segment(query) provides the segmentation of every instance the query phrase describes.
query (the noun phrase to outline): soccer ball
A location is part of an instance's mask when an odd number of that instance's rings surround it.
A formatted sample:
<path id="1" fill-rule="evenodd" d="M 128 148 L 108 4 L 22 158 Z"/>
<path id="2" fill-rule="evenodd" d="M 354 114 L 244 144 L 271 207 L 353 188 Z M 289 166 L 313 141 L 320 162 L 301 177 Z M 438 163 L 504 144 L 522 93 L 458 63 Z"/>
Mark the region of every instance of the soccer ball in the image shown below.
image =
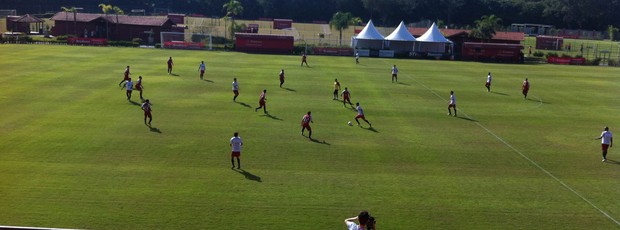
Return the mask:
<path id="1" fill-rule="evenodd" d="M 349 120 L 347 124 L 350 126 L 352 126 L 352 122 L 350 121 Z"/>

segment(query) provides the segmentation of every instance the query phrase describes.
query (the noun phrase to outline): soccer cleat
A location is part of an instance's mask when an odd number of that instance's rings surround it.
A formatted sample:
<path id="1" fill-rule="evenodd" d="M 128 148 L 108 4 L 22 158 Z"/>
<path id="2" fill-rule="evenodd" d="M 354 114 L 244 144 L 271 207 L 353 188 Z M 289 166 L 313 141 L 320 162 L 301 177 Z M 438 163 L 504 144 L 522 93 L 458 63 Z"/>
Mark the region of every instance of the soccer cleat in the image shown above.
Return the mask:
<path id="1" fill-rule="evenodd" d="M 604 158 L 603 157 L 602 162 L 606 162 L 606 159 Z"/>
<path id="2" fill-rule="evenodd" d="M 257 112 L 258 108 L 255 108 L 255 112 Z"/>

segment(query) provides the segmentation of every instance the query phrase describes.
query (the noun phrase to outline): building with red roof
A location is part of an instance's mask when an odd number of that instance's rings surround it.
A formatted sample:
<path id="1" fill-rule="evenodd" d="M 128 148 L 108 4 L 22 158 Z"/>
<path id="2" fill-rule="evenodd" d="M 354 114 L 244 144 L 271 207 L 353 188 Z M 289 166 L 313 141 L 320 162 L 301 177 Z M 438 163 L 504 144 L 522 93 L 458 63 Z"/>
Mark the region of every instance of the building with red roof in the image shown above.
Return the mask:
<path id="1" fill-rule="evenodd" d="M 30 14 L 27 14 L 22 16 L 8 16 L 6 19 L 6 27 L 8 31 L 15 32 L 19 32 L 29 34 L 33 31 L 37 33 L 42 32 L 43 27 L 44 25 L 44 21 Z M 35 24 L 34 30 L 31 30 L 31 24 Z"/>
<path id="2" fill-rule="evenodd" d="M 169 18 L 165 16 L 135 16 L 108 14 L 77 13 L 67 12 L 58 12 L 51 19 L 55 21 L 55 26 L 51 29 L 51 34 L 55 36 L 73 34 L 78 37 L 97 38 L 107 38 L 111 40 L 129 41 L 135 38 L 139 38 L 143 40 L 157 43 L 160 39 L 160 32 L 177 31 L 176 24 Z"/>

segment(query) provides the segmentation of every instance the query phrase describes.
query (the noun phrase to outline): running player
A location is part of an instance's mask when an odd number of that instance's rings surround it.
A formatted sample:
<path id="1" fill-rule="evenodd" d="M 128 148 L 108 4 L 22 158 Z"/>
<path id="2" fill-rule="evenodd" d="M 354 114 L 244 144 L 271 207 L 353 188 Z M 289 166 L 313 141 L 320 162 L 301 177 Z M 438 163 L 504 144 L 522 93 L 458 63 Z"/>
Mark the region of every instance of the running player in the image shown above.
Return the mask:
<path id="1" fill-rule="evenodd" d="M 143 91 L 143 87 L 144 88 L 142 84 L 142 76 L 139 76 L 138 80 L 135 86 L 135 89 L 139 91 L 140 93 L 140 98 L 143 102 L 144 101 L 143 94 L 142 96 Z"/>
<path id="2" fill-rule="evenodd" d="M 530 87 L 530 85 L 528 79 L 526 78 L 522 85 L 522 94 L 524 95 L 524 99 L 527 99 L 527 95 L 529 91 Z"/>
<path id="3" fill-rule="evenodd" d="M 345 88 L 342 92 L 341 94 L 343 99 L 343 106 L 346 107 L 346 106 L 347 101 L 352 108 L 353 106 L 353 105 L 350 100 L 350 92 L 349 92 L 347 87 L 345 87 Z"/>
<path id="4" fill-rule="evenodd" d="M 199 65 L 199 69 L 198 69 L 200 72 L 200 79 L 203 80 L 204 73 L 206 68 L 206 66 L 204 62 L 205 61 L 201 61 L 201 63 Z"/>
<path id="5" fill-rule="evenodd" d="M 333 100 L 338 100 L 338 96 L 341 89 L 340 84 L 336 78 L 334 84 Z"/>
<path id="6" fill-rule="evenodd" d="M 169 75 L 172 74 L 172 69 L 174 64 L 173 63 L 172 57 L 169 57 L 168 62 L 167 60 L 168 72 Z"/>
<path id="7" fill-rule="evenodd" d="M 392 82 L 396 82 L 395 81 L 397 82 L 397 78 L 398 70 L 396 66 L 397 65 L 393 65 L 393 67 L 391 71 L 392 75 Z"/>
<path id="8" fill-rule="evenodd" d="M 146 99 L 144 103 L 142 103 L 141 108 L 144 112 L 144 123 L 150 126 L 151 125 L 152 117 L 151 110 L 152 112 L 150 101 L 149 99 Z M 148 124 L 147 122 L 147 118 L 149 118 Z"/>
<path id="9" fill-rule="evenodd" d="M 490 90 L 492 78 L 491 72 L 489 72 L 487 78 L 485 85 L 485 88 L 486 86 L 488 92 L 490 92 Z"/>
<path id="10" fill-rule="evenodd" d="M 359 54 L 357 51 L 355 54 L 355 58 L 356 64 L 359 64 Z"/>
<path id="11" fill-rule="evenodd" d="M 237 102 L 236 101 L 237 96 L 238 98 L 239 92 L 239 86 L 236 78 L 234 78 L 232 84 L 232 90 L 234 94 L 233 101 Z"/>
<path id="12" fill-rule="evenodd" d="M 128 102 L 129 100 L 130 102 L 131 98 L 133 87 L 134 86 L 132 80 L 131 82 L 131 78 L 128 78 L 128 79 L 125 84 L 126 90 L 126 94 Z"/>
<path id="13" fill-rule="evenodd" d="M 356 109 L 358 114 L 357 115 L 355 118 L 356 122 L 357 122 L 358 126 L 360 126 L 360 122 L 357 120 L 360 118 L 362 119 L 372 127 L 372 124 L 366 119 L 362 108 L 359 103 L 356 103 Z"/>
<path id="14" fill-rule="evenodd" d="M 309 133 L 309 134 L 308 138 L 311 139 L 312 131 L 311 126 L 310 128 L 310 123 L 314 123 L 313 122 L 310 110 L 309 112 L 308 110 L 307 114 L 302 117 L 301 124 L 302 127 L 301 132 L 302 137 L 304 134 L 304 130 L 307 129 Z"/>
<path id="15" fill-rule="evenodd" d="M 282 68 L 280 74 L 279 72 L 280 87 L 281 89 L 283 84 L 284 84 L 285 78 L 284 71 Z"/>
<path id="16" fill-rule="evenodd" d="M 236 157 L 237 161 L 237 167 L 239 170 L 241 166 L 240 164 L 240 160 L 241 148 L 243 144 L 243 143 L 237 132 L 235 132 L 230 140 L 230 145 L 232 149 L 231 154 L 231 158 L 232 168 L 235 168 L 234 160 Z"/>
<path id="17" fill-rule="evenodd" d="M 263 108 L 265 114 L 267 114 L 266 105 L 266 89 L 264 89 L 260 96 L 259 103 L 259 107 L 255 108 L 255 113 L 258 109 Z"/>
<path id="18" fill-rule="evenodd" d="M 448 115 L 451 115 L 451 111 L 450 108 L 453 108 L 454 110 L 454 115 L 456 118 L 457 114 L 456 105 L 456 101 L 453 90 L 452 92 L 451 90 L 450 95 L 450 99 L 448 107 Z"/>
<path id="19" fill-rule="evenodd" d="M 119 81 L 119 86 L 125 82 L 129 79 L 129 75 L 131 74 L 130 71 L 130 66 L 127 66 L 124 72 L 124 77 L 122 81 L 120 83 Z M 124 86 L 125 85 L 121 86 L 124 87 Z"/>

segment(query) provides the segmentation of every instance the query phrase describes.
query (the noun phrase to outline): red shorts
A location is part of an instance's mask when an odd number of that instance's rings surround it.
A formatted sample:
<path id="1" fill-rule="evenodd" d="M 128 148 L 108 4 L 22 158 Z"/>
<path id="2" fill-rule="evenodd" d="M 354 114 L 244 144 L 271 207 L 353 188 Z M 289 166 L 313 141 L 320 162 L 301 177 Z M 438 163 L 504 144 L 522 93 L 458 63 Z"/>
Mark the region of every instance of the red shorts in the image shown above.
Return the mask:
<path id="1" fill-rule="evenodd" d="M 609 146 L 608 144 L 601 144 L 601 147 L 602 151 L 606 152 L 608 150 Z"/>
<path id="2" fill-rule="evenodd" d="M 239 91 L 237 90 L 233 90 L 233 92 L 235 96 L 239 95 Z"/>
<path id="3" fill-rule="evenodd" d="M 125 81 L 129 80 L 129 75 L 127 74 L 124 75 L 124 79 Z"/>
<path id="4" fill-rule="evenodd" d="M 527 94 L 529 90 L 530 89 L 523 89 L 522 93 L 525 94 Z"/>
<path id="5" fill-rule="evenodd" d="M 310 124 L 306 123 L 305 123 L 301 125 L 303 126 L 302 127 L 307 129 L 307 130 L 311 131 L 311 129 Z"/>
<path id="6" fill-rule="evenodd" d="M 264 100 L 260 100 L 259 103 L 260 106 L 265 106 L 265 101 Z"/>
<path id="7" fill-rule="evenodd" d="M 140 85 L 136 85 L 135 88 L 136 90 L 141 91 L 142 91 L 142 86 Z"/>
<path id="8" fill-rule="evenodd" d="M 231 157 L 235 157 L 239 158 L 240 156 L 240 152 L 238 152 L 232 151 L 231 153 Z"/>
<path id="9" fill-rule="evenodd" d="M 486 88 L 487 87 L 491 86 L 491 83 L 487 82 L 488 83 L 485 83 Z"/>
<path id="10" fill-rule="evenodd" d="M 448 108 L 456 108 L 456 104 L 449 104 Z"/>
<path id="11" fill-rule="evenodd" d="M 201 70 L 200 73 L 201 76 L 203 76 L 205 71 L 203 70 Z"/>
<path id="12" fill-rule="evenodd" d="M 347 101 L 350 102 L 350 98 L 349 97 L 345 97 L 344 96 L 343 101 Z"/>
<path id="13" fill-rule="evenodd" d="M 360 118 L 365 119 L 365 116 L 363 115 L 358 114 L 355 118 L 356 119 Z"/>
<path id="14" fill-rule="evenodd" d="M 151 112 L 149 111 L 144 111 L 144 116 L 146 117 L 150 117 L 148 118 L 152 117 Z"/>

